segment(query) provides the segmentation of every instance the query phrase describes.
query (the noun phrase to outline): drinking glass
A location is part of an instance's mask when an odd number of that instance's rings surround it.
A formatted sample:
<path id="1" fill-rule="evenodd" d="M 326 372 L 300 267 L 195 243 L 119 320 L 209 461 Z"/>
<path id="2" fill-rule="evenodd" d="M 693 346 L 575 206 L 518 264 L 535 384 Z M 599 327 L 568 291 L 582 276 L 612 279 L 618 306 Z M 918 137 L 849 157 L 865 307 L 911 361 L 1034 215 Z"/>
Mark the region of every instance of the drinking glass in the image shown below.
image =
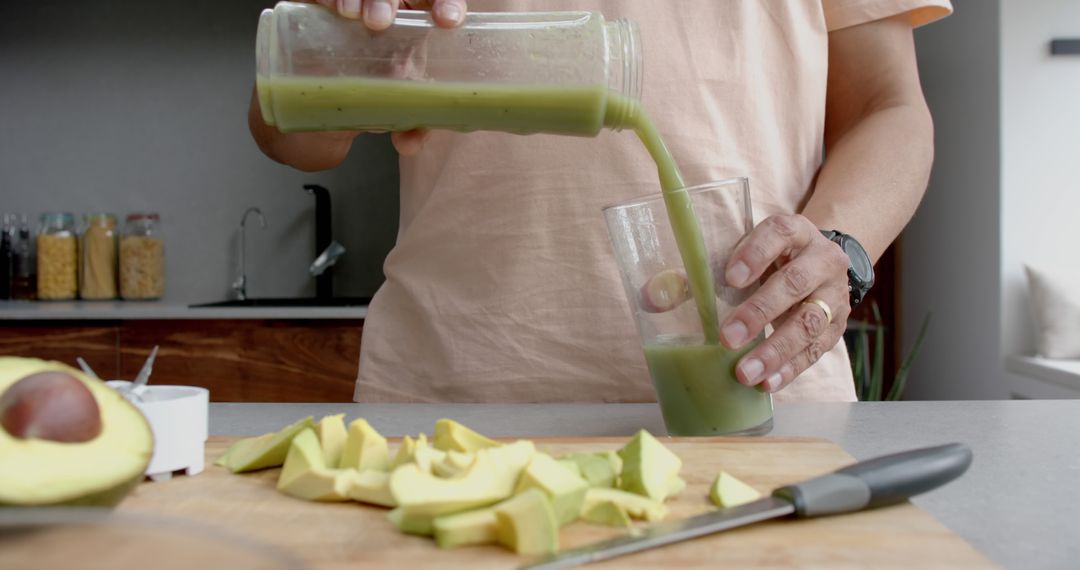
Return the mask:
<path id="1" fill-rule="evenodd" d="M 734 178 L 676 190 L 687 194 L 708 258 L 692 260 L 712 282 L 711 291 L 716 303 L 702 303 L 693 298 L 686 268 L 675 238 L 675 230 L 691 236 L 694 228 L 673 228 L 661 193 L 606 206 L 603 211 L 629 304 L 635 320 L 650 373 L 668 433 L 676 436 L 755 435 L 768 432 L 772 426 L 772 396 L 736 381 L 734 368 L 739 359 L 762 339 L 763 335 L 736 351 L 705 339 L 717 337 L 716 331 L 706 336 L 703 323 L 722 323 L 729 313 L 757 289 L 757 283 L 741 289 L 726 286 L 723 268 L 738 242 L 754 227 L 748 179 Z M 701 310 L 715 311 L 715 319 L 703 318 Z M 686 200 L 670 200 L 675 204 Z"/>

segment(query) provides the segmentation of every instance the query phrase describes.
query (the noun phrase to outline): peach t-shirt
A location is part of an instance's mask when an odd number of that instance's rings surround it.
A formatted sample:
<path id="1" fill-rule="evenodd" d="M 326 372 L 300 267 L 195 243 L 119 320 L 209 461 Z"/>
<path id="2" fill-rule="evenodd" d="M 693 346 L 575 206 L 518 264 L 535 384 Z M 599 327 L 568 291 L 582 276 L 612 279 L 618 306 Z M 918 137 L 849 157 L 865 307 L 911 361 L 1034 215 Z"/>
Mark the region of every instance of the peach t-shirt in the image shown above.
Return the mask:
<path id="1" fill-rule="evenodd" d="M 400 226 L 397 242 L 385 262 L 386 281 L 373 298 L 364 329 L 355 399 L 366 402 L 646 402 L 656 400 L 601 214 L 604 205 L 660 190 L 655 166 L 633 132 L 604 132 L 594 138 L 541 135 L 435 132 L 420 155 L 401 159 Z M 749 177 L 756 222 L 772 214 L 797 212 L 808 197 L 822 157 L 829 31 L 907 12 L 916 26 L 949 14 L 949 0 L 483 0 L 469 0 L 473 11 L 597 10 L 610 19 L 627 17 L 639 24 L 644 53 L 643 106 L 658 125 L 689 185 L 744 175 Z M 852 376 L 842 342 L 775 398 L 779 400 L 854 400 Z"/>

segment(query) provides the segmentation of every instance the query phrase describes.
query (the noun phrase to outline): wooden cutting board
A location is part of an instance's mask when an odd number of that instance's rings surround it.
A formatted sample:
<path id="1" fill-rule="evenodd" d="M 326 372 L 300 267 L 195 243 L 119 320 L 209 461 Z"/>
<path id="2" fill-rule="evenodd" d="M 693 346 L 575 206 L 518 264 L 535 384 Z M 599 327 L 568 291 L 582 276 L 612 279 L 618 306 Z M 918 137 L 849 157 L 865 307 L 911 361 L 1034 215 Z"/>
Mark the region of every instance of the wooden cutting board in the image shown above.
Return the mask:
<path id="1" fill-rule="evenodd" d="M 441 551 L 428 539 L 400 534 L 384 517 L 387 510 L 355 503 L 309 503 L 275 492 L 278 468 L 239 476 L 211 464 L 231 443 L 232 438 L 211 438 L 207 445 L 207 470 L 200 475 L 141 485 L 119 508 L 122 512 L 184 517 L 290 551 L 312 570 L 398 568 L 410 570 L 460 568 L 508 569 L 526 561 L 498 547 L 484 546 Z M 991 563 L 958 536 L 911 503 L 883 509 L 823 519 L 772 521 L 595 565 L 600 568 L 885 567 L 994 567 Z M 712 510 L 706 489 L 719 470 L 724 469 L 763 492 L 827 472 L 854 461 L 839 446 L 824 440 L 796 438 L 711 438 L 664 440 L 685 461 L 681 474 L 688 483 L 687 491 L 668 503 L 673 519 Z M 617 449 L 627 438 L 534 439 L 540 449 L 555 452 Z M 577 522 L 564 528 L 560 536 L 563 549 L 618 535 L 622 531 Z"/>

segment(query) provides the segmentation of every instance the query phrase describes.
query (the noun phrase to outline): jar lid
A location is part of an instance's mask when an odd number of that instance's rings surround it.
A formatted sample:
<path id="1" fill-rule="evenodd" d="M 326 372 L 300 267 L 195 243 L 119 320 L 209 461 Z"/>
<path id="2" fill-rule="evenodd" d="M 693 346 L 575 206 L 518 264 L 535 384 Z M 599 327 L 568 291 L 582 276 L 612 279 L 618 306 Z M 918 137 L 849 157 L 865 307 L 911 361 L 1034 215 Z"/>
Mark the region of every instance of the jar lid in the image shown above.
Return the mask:
<path id="1" fill-rule="evenodd" d="M 101 212 L 95 212 L 84 215 L 84 219 L 88 222 L 99 222 L 104 221 L 108 222 L 110 221 L 114 222 L 116 218 L 113 213 Z"/>
<path id="2" fill-rule="evenodd" d="M 40 215 L 40 222 L 44 224 L 57 221 L 69 224 L 74 223 L 75 218 L 73 214 L 68 212 L 45 212 Z"/>
<path id="3" fill-rule="evenodd" d="M 137 221 L 148 220 L 157 222 L 161 219 L 158 214 L 154 212 L 138 212 L 134 213 L 131 213 L 126 216 L 126 221 Z"/>

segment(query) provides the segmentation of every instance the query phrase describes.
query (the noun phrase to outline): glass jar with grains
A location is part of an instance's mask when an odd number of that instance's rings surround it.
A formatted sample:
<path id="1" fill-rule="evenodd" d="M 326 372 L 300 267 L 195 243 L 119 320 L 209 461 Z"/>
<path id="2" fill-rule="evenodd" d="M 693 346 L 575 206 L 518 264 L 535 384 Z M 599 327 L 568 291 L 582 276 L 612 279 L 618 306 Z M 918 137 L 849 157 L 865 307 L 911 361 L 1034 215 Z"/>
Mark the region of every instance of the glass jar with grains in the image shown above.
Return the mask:
<path id="1" fill-rule="evenodd" d="M 127 216 L 123 233 L 120 242 L 120 296 L 128 300 L 144 300 L 160 298 L 164 294 L 165 275 L 164 245 L 160 225 L 160 219 L 157 213 L 134 213 Z"/>
<path id="2" fill-rule="evenodd" d="M 75 298 L 77 293 L 77 238 L 72 213 L 43 213 L 40 218 L 40 227 L 37 239 L 37 259 L 38 275 L 37 288 L 38 298 L 42 300 L 70 300 Z"/>
<path id="3" fill-rule="evenodd" d="M 85 227 L 80 244 L 80 261 L 79 270 L 80 298 L 88 300 L 102 300 L 115 299 L 117 295 L 117 279 L 118 259 L 116 235 L 116 217 L 108 213 L 96 213 L 85 216 Z"/>

